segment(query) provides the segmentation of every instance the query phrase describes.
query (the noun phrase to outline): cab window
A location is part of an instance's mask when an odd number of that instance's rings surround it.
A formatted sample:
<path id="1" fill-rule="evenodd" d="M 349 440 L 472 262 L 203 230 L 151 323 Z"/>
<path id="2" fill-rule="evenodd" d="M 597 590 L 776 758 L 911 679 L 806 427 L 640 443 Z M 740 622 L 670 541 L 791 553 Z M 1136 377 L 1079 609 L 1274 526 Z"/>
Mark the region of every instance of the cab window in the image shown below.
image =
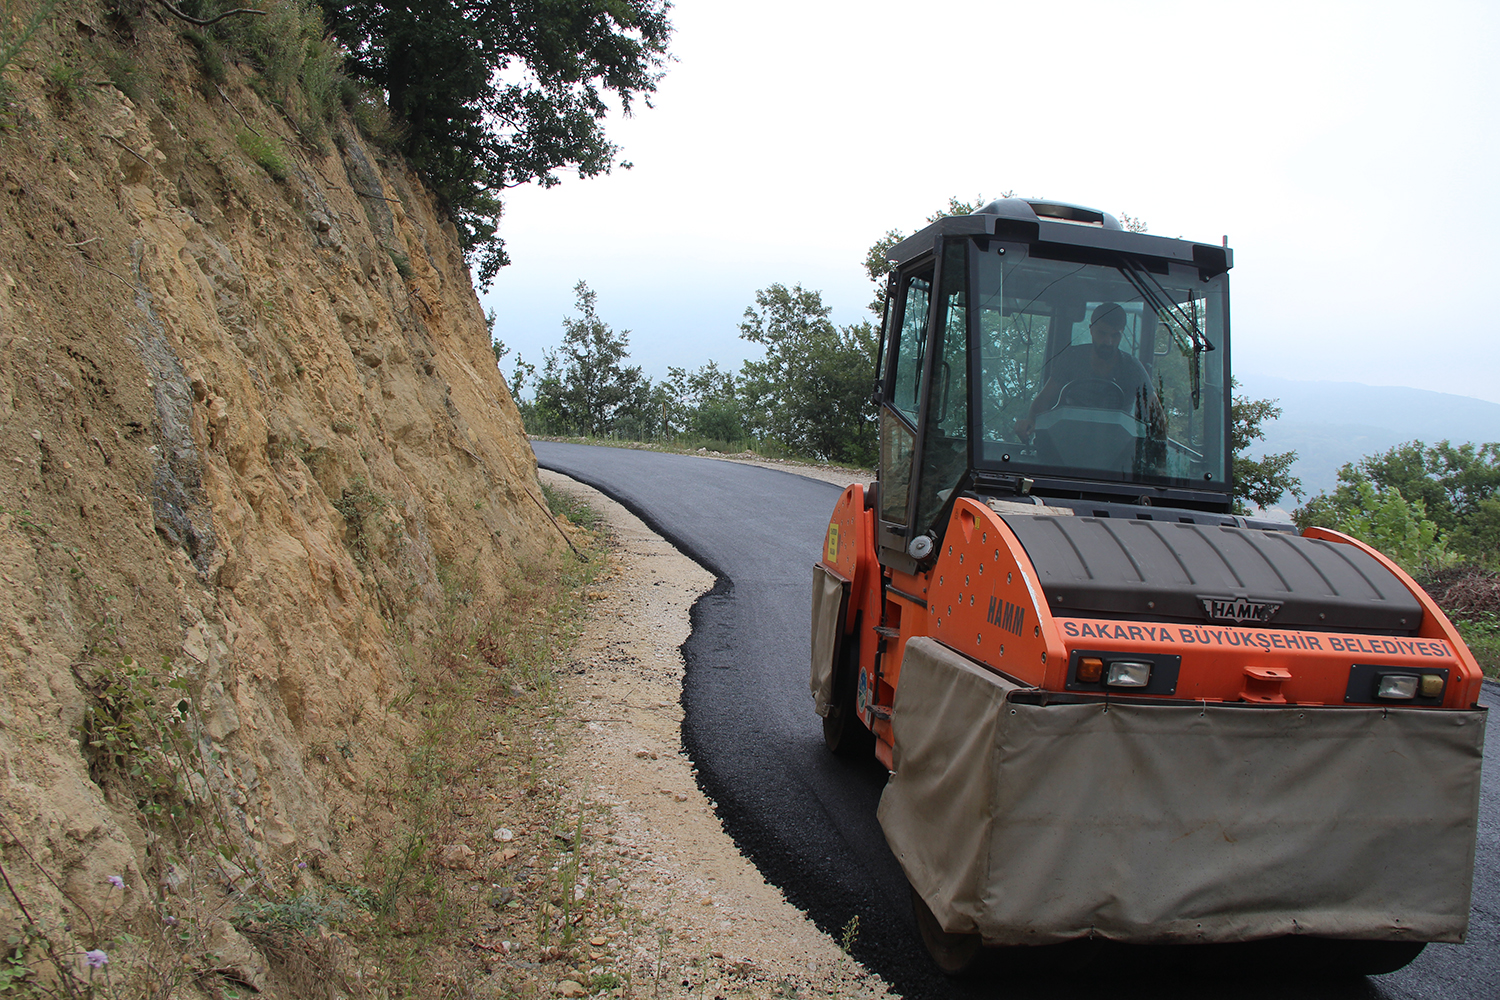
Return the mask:
<path id="1" fill-rule="evenodd" d="M 928 315 L 931 299 L 932 273 L 930 269 L 905 276 L 901 282 L 898 309 L 899 332 L 890 361 L 891 388 L 887 398 L 894 407 L 912 422 L 916 423 L 921 389 L 921 376 L 925 353 Z"/>

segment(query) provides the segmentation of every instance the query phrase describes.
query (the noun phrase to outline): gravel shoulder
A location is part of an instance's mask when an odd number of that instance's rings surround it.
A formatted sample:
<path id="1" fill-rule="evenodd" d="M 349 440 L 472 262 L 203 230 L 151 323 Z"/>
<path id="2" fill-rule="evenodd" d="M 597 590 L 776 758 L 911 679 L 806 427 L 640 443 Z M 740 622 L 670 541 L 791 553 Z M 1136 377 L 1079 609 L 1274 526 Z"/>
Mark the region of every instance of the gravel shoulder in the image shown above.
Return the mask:
<path id="1" fill-rule="evenodd" d="M 884 982 L 854 961 L 765 880 L 725 834 L 681 746 L 683 660 L 679 651 L 689 632 L 689 609 L 714 579 L 609 497 L 564 476 L 542 469 L 542 482 L 583 499 L 607 521 L 612 538 L 613 572 L 590 594 L 595 606 L 583 636 L 558 672 L 566 677 L 563 696 L 576 706 L 576 731 L 560 767 L 566 797 L 581 802 L 595 819 L 590 829 L 595 870 L 612 872 L 604 888 L 637 913 L 639 929 L 625 942 L 634 982 L 670 986 L 672 996 L 735 997 L 783 996 L 868 998 L 893 996 Z M 815 477 L 832 476 L 854 481 L 849 470 L 820 469 Z M 789 463 L 754 463 L 806 474 Z"/>

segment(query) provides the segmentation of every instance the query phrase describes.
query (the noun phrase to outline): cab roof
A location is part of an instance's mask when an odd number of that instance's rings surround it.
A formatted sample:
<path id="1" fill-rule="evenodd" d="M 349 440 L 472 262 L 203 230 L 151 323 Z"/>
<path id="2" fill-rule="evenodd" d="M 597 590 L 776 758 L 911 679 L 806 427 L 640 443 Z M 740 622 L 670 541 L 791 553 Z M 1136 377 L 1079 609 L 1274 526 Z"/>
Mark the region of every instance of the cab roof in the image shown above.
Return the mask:
<path id="1" fill-rule="evenodd" d="M 972 215 L 944 217 L 896 244 L 886 254 L 895 267 L 935 248 L 938 240 L 945 236 L 987 236 L 1032 244 L 1059 244 L 1152 257 L 1195 265 L 1208 274 L 1223 273 L 1233 267 L 1233 251 L 1228 247 L 1126 231 L 1111 214 L 1074 204 L 1014 198 L 996 199 Z"/>

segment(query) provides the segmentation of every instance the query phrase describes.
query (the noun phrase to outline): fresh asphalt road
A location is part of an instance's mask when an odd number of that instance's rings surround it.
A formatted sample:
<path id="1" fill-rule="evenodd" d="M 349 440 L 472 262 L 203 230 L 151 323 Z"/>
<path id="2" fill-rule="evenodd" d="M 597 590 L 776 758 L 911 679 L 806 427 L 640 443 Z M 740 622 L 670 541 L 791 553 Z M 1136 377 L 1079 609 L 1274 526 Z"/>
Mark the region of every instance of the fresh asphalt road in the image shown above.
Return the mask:
<path id="1" fill-rule="evenodd" d="M 1003 960 L 992 961 L 973 982 L 954 983 L 934 971 L 921 947 L 910 914 L 908 887 L 874 817 L 885 773 L 874 761 L 851 765 L 826 752 L 808 688 L 811 574 L 839 488 L 790 473 L 690 456 L 535 441 L 538 463 L 596 488 L 616 499 L 713 574 L 718 584 L 695 604 L 685 658 L 683 742 L 726 829 L 763 874 L 837 940 L 857 915 L 854 955 L 907 997 L 1132 998 L 1171 1000 L 1203 997 L 1371 1000 L 1491 1000 L 1500 996 L 1500 787 L 1493 764 L 1485 768 L 1472 917 L 1467 945 L 1430 945 L 1412 965 L 1392 975 L 1336 982 L 1311 980 L 1305 970 L 1277 966 L 1275 956 L 1252 951 L 1093 947 L 1046 954 L 1040 970 L 1021 970 Z M 1491 762 L 1500 754 L 1500 727 L 1491 726 L 1485 747 Z M 1483 703 L 1500 704 L 1500 688 L 1486 681 Z"/>

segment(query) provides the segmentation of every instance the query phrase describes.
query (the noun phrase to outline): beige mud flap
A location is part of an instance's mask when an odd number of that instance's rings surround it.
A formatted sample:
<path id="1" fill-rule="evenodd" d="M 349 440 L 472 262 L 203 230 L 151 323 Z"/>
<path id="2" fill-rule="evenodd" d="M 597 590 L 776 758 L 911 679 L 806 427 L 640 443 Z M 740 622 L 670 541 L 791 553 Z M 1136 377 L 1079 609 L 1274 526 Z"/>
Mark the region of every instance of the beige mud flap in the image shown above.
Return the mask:
<path id="1" fill-rule="evenodd" d="M 849 583 L 822 564 L 814 564 L 812 603 L 811 656 L 810 686 L 818 716 L 826 717 L 833 703 L 836 672 L 847 610 Z"/>
<path id="2" fill-rule="evenodd" d="M 1048 704 L 926 637 L 907 643 L 893 713 L 895 770 L 879 805 L 880 824 L 909 879 L 947 932 L 980 933 L 988 944 L 1043 944 L 1091 935 L 1132 942 L 1227 942 L 1293 934 L 1384 940 L 1461 941 L 1468 927 L 1485 711 L 1243 706 L 1224 704 Z"/>

